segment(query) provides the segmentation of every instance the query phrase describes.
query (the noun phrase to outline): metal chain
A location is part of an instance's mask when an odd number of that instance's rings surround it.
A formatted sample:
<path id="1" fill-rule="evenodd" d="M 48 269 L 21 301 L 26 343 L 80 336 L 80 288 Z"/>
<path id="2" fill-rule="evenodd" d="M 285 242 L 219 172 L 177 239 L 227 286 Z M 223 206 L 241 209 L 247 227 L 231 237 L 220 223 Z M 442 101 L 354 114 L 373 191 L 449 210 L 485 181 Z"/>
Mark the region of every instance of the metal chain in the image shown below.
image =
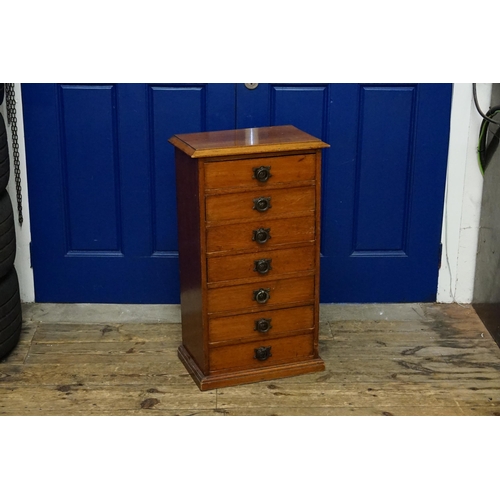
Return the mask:
<path id="1" fill-rule="evenodd" d="M 17 200 L 18 220 L 21 227 L 23 222 L 22 207 L 22 190 L 20 172 L 19 147 L 18 138 L 18 132 L 16 111 L 15 88 L 14 89 L 15 84 L 11 83 L 6 83 L 5 88 L 8 124 L 11 126 L 11 132 L 13 151 L 15 180 L 16 188 Z"/>

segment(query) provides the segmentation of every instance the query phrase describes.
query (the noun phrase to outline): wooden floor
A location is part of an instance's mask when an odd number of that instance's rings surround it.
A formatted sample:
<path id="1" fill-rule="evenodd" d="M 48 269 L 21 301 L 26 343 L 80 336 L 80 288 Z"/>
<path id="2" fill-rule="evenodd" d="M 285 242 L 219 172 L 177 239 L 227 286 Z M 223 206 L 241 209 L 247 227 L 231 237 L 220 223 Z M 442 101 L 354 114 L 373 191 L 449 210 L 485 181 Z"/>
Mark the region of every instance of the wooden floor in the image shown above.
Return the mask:
<path id="1" fill-rule="evenodd" d="M 175 323 L 147 324 L 73 324 L 60 322 L 28 321 L 24 323 L 21 342 L 8 358 L 0 363 L 0 415 L 351 415 L 500 415 L 500 351 L 471 306 L 419 304 L 412 315 L 369 317 L 365 319 L 351 310 L 351 317 L 339 319 L 333 314 L 323 316 L 320 335 L 320 354 L 326 363 L 326 372 L 203 392 L 199 391 L 178 359 L 176 351 L 180 341 L 180 325 Z"/>

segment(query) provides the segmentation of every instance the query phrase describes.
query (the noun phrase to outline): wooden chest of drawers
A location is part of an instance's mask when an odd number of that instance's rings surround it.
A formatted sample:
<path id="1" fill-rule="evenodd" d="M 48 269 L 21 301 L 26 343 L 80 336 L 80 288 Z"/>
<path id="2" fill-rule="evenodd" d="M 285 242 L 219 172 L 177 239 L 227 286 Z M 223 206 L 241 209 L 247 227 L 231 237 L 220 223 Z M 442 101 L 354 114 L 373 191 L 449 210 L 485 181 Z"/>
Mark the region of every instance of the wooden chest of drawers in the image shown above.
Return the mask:
<path id="1" fill-rule="evenodd" d="M 197 384 L 203 390 L 324 370 L 324 364 L 318 353 L 320 197 L 321 151 L 328 144 L 291 126 L 271 127 L 176 135 L 169 140 L 175 147 L 181 292 L 182 344 L 179 348 L 179 357 Z"/>

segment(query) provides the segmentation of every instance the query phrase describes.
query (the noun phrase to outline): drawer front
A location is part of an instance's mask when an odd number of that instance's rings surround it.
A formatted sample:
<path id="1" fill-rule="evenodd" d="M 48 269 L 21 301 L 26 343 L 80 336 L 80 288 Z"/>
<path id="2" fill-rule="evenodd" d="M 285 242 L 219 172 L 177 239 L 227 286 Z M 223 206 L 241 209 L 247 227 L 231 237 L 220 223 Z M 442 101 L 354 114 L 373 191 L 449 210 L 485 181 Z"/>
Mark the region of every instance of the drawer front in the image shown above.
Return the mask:
<path id="1" fill-rule="evenodd" d="M 315 177 L 315 154 L 302 154 L 284 156 L 209 162 L 205 162 L 205 188 L 210 189 L 256 187 L 271 186 L 283 183 L 302 181 L 312 181 Z M 262 170 L 261 167 L 270 167 Z"/>
<path id="2" fill-rule="evenodd" d="M 313 357 L 313 334 L 300 335 L 266 341 L 245 343 L 237 345 L 211 348 L 209 352 L 209 356 L 210 372 L 229 370 L 242 370 L 270 366 L 309 359 Z"/>
<path id="3" fill-rule="evenodd" d="M 299 331 L 312 330 L 314 327 L 314 310 L 313 306 L 295 307 L 294 308 L 273 310 L 265 314 L 255 313 L 209 319 L 209 343 L 226 342 L 238 342 L 261 341 L 283 335 L 293 331 Z"/>
<path id="4" fill-rule="evenodd" d="M 232 286 L 210 289 L 207 292 L 208 308 L 208 313 L 223 312 L 228 312 L 249 309 L 267 310 L 284 305 L 300 302 L 313 302 L 314 298 L 314 276 L 295 278 Z"/>
<path id="5" fill-rule="evenodd" d="M 314 270 L 315 256 L 315 245 L 309 245 L 302 247 L 289 249 L 273 250 L 218 257 L 210 257 L 207 259 L 208 277 L 208 282 L 213 283 L 222 281 L 246 278 L 266 278 L 279 277 L 284 274 L 297 272 Z"/>
<path id="6" fill-rule="evenodd" d="M 221 225 L 207 228 L 207 236 L 206 240 L 207 252 L 232 251 L 244 250 L 253 251 L 260 251 L 278 246 L 282 244 L 297 243 L 315 240 L 315 220 L 314 216 L 287 219 L 276 219 L 259 222 Z"/>
<path id="7" fill-rule="evenodd" d="M 264 220 L 290 214 L 307 214 L 315 211 L 315 187 L 307 187 L 273 190 L 261 190 L 251 192 L 206 196 L 206 221 L 219 221 L 237 219 L 247 219 Z"/>

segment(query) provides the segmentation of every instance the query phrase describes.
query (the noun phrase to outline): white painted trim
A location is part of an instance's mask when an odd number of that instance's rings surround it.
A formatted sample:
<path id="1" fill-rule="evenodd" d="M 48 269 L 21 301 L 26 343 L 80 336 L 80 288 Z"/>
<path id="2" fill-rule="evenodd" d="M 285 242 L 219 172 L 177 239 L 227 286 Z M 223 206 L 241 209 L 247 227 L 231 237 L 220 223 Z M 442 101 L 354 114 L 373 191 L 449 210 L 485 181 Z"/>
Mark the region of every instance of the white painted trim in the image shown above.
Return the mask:
<path id="1" fill-rule="evenodd" d="M 454 84 L 451 115 L 449 149 L 445 201 L 442 231 L 443 252 L 438 280 L 437 302 L 446 302 L 471 303 L 473 292 L 483 181 L 477 162 L 476 151 L 479 132 L 482 119 L 475 108 L 472 93 L 472 84 L 468 83 Z M 483 111 L 489 108 L 492 84 L 477 84 L 478 101 Z"/>
<path id="2" fill-rule="evenodd" d="M 16 110 L 19 144 L 20 168 L 22 191 L 23 225 L 20 226 L 17 219 L 17 202 L 14 171 L 14 165 L 12 153 L 12 147 L 10 147 L 11 173 L 7 190 L 11 198 L 14 210 L 16 225 L 16 237 L 17 243 L 15 264 L 14 264 L 19 280 L 21 299 L 22 302 L 35 302 L 33 271 L 31 267 L 30 252 L 31 231 L 30 228 L 29 201 L 27 179 L 26 161 L 22 104 L 21 88 L 20 84 L 15 84 L 16 106 Z M 6 123 L 9 145 L 11 145 L 11 127 L 7 124 L 6 99 L 0 107 Z"/>

